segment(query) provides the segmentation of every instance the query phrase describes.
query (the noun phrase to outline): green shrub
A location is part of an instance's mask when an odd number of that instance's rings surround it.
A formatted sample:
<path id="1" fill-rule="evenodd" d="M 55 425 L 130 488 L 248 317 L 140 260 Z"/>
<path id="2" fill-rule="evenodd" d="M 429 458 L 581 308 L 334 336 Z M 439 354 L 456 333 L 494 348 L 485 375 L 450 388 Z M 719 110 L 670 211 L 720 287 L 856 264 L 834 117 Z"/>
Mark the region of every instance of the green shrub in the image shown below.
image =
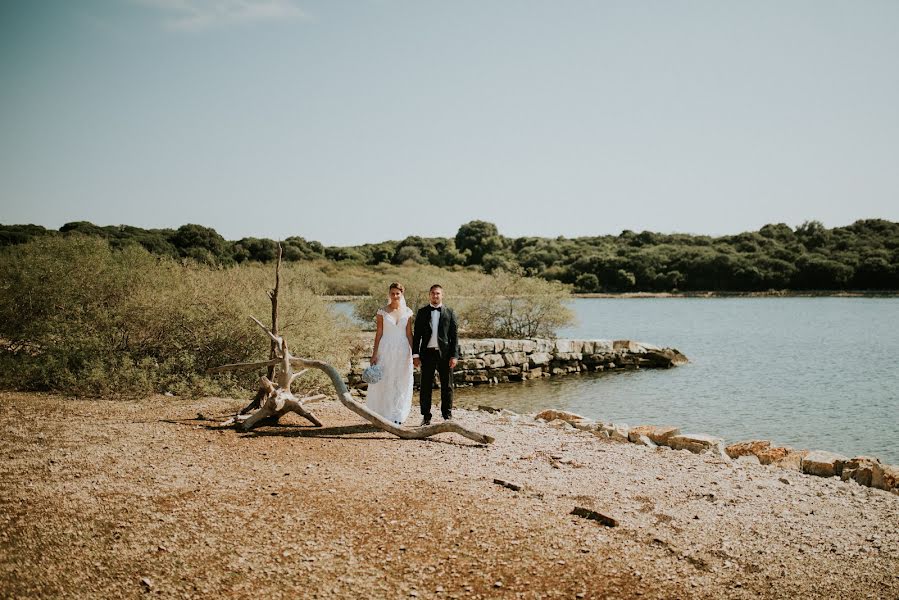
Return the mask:
<path id="1" fill-rule="evenodd" d="M 391 282 L 398 281 L 405 286 L 407 304 L 414 310 L 428 303 L 428 293 L 431 285 L 438 283 L 443 286 L 446 304 L 454 309 L 460 322 L 461 335 L 468 337 L 503 337 L 508 338 L 553 337 L 556 329 L 573 321 L 573 314 L 564 304 L 571 297 L 568 288 L 561 284 L 499 271 L 489 275 L 471 270 L 448 271 L 429 266 L 401 266 L 388 268 L 373 268 L 370 272 L 369 297 L 357 301 L 354 310 L 355 317 L 369 328 L 374 328 L 374 317 L 378 309 L 386 303 L 387 291 Z"/>
<path id="2" fill-rule="evenodd" d="M 223 364 L 267 359 L 269 348 L 268 337 L 249 319 L 250 314 L 269 324 L 271 307 L 266 291 L 274 285 L 274 267 L 255 264 L 224 269 L 153 256 L 136 244 L 114 251 L 103 239 L 73 235 L 62 237 L 45 237 L 5 250 L 0 256 L 0 383 L 5 388 L 57 391 L 88 396 L 140 395 L 156 391 L 180 394 L 231 394 L 254 390 L 260 371 L 214 376 L 203 375 L 206 368 Z M 347 366 L 353 335 L 347 326 L 340 323 L 321 296 L 322 280 L 319 272 L 296 264 L 282 269 L 279 303 L 281 330 L 296 355 L 322 358 L 342 369 Z M 323 380 L 300 380 L 315 389 L 325 384 Z"/>

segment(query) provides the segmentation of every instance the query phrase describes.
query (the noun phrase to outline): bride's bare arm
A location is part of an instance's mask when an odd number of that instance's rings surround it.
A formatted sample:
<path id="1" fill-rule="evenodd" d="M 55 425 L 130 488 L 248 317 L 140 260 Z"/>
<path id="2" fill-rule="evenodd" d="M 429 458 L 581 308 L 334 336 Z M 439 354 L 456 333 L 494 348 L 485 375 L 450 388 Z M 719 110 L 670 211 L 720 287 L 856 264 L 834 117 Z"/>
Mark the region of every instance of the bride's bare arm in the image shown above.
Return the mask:
<path id="1" fill-rule="evenodd" d="M 377 364 L 377 359 L 379 344 L 381 338 L 383 333 L 383 317 L 379 312 L 376 316 L 376 332 L 373 349 L 372 356 L 370 362 L 373 365 Z"/>
<path id="2" fill-rule="evenodd" d="M 406 328 L 406 336 L 411 350 L 413 344 L 413 326 L 412 319 L 411 317 L 407 319 Z"/>

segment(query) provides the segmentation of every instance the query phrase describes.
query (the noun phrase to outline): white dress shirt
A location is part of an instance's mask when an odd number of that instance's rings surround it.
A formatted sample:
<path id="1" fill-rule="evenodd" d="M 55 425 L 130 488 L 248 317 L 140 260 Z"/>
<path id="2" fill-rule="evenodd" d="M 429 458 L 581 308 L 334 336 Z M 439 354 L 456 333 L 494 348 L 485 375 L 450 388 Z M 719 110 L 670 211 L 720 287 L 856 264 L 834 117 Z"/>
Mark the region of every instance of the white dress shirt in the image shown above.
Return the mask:
<path id="1" fill-rule="evenodd" d="M 427 345 L 428 348 L 433 349 L 439 349 L 438 338 L 438 327 L 441 314 L 441 310 L 432 310 L 430 315 L 431 325 L 431 335 Z M 435 307 L 434 305 L 428 305 L 432 308 L 438 308 L 442 309 L 442 304 Z"/>

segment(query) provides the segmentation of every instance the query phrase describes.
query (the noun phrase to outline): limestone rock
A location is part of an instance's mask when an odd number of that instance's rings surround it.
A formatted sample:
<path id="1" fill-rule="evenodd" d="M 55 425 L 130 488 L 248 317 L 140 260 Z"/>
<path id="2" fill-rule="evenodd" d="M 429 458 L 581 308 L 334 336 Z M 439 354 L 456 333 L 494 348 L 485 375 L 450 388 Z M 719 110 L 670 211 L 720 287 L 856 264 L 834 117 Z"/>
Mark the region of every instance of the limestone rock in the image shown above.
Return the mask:
<path id="1" fill-rule="evenodd" d="M 723 442 L 723 438 L 701 434 L 680 434 L 671 436 L 668 440 L 666 445 L 676 450 L 685 449 L 697 454 L 702 453 L 711 453 L 720 456 L 729 460 L 729 458 L 724 450 Z"/>
<path id="2" fill-rule="evenodd" d="M 551 361 L 552 357 L 549 353 L 543 352 L 536 352 L 531 354 L 528 358 L 528 363 L 531 368 L 537 367 L 548 364 Z"/>
<path id="3" fill-rule="evenodd" d="M 555 342 L 553 350 L 552 348 L 553 353 L 567 353 L 572 352 L 572 340 L 568 339 L 556 339 Z"/>
<path id="4" fill-rule="evenodd" d="M 798 451 L 790 451 L 783 457 L 774 461 L 772 464 L 777 467 L 789 470 L 802 472 L 802 460 L 809 454 L 809 450 L 800 450 Z"/>
<path id="5" fill-rule="evenodd" d="M 500 368 L 505 366 L 505 362 L 501 354 L 485 354 L 481 356 L 487 368 Z"/>
<path id="6" fill-rule="evenodd" d="M 571 412 L 559 410 L 548 409 L 541 412 L 536 415 L 535 419 L 542 419 L 546 421 L 561 420 L 568 422 L 583 421 L 587 419 L 580 415 Z"/>
<path id="7" fill-rule="evenodd" d="M 565 361 L 579 361 L 583 359 L 583 354 L 579 352 L 557 352 L 554 356 L 554 360 Z"/>
<path id="8" fill-rule="evenodd" d="M 883 490 L 892 491 L 899 490 L 899 466 L 895 465 L 888 465 L 877 463 L 872 470 L 872 486 Z"/>
<path id="9" fill-rule="evenodd" d="M 613 340 L 613 350 L 617 351 L 634 352 L 634 353 L 639 352 L 643 350 L 641 346 L 636 342 L 629 340 Z"/>
<path id="10" fill-rule="evenodd" d="M 667 445 L 668 440 L 673 436 L 680 434 L 679 428 L 670 426 L 641 425 L 635 427 L 630 430 L 629 435 L 630 441 L 636 442 L 640 436 L 644 435 L 653 442 L 658 445 Z"/>
<path id="11" fill-rule="evenodd" d="M 736 462 L 744 464 L 761 464 L 760 459 L 756 456 L 752 454 L 744 454 L 746 455 L 741 455 L 736 458 Z"/>
<path id="12" fill-rule="evenodd" d="M 614 343 L 610 340 L 593 340 L 593 354 L 604 354 L 613 352 L 614 348 Z"/>
<path id="13" fill-rule="evenodd" d="M 840 476 L 843 481 L 851 479 L 864 486 L 871 487 L 872 485 L 874 469 L 880 462 L 877 458 L 865 456 L 859 456 L 846 461 Z"/>
<path id="14" fill-rule="evenodd" d="M 597 425 L 597 431 L 603 432 L 611 439 L 615 441 L 625 442 L 629 442 L 629 433 L 630 429 L 627 424 L 601 423 Z"/>
<path id="15" fill-rule="evenodd" d="M 513 352 L 519 352 L 523 351 L 524 340 L 520 340 L 504 339 L 503 342 L 503 346 L 502 351 L 506 353 Z"/>
<path id="16" fill-rule="evenodd" d="M 848 459 L 844 456 L 836 453 L 824 451 L 812 451 L 802 459 L 801 465 L 801 469 L 803 473 L 824 477 L 829 477 L 841 474 L 844 464 Z"/>
<path id="17" fill-rule="evenodd" d="M 506 351 L 502 355 L 507 366 L 519 366 L 528 364 L 528 359 L 527 355 L 523 352 L 519 351 L 515 352 L 511 352 Z"/>
<path id="18" fill-rule="evenodd" d="M 647 435 L 643 434 L 636 436 L 636 440 L 634 437 L 633 430 L 631 430 L 628 436 L 630 440 L 634 443 L 645 446 L 651 448 L 657 448 L 659 445 L 652 441 Z"/>
<path id="19" fill-rule="evenodd" d="M 521 346 L 521 350 L 527 354 L 537 351 L 537 343 L 533 340 L 524 339 L 526 340 L 520 340 Z"/>
<path id="20" fill-rule="evenodd" d="M 770 441 L 766 440 L 751 440 L 732 444 L 726 447 L 725 450 L 729 457 L 735 459 L 742 456 L 752 455 L 758 458 L 760 463 L 766 465 L 770 464 L 782 459 L 794 450 L 788 447 L 774 447 Z"/>
<path id="21" fill-rule="evenodd" d="M 597 426 L 596 422 L 591 419 L 585 419 L 587 418 L 571 422 L 574 427 L 579 430 L 592 432 Z"/>
<path id="22" fill-rule="evenodd" d="M 464 358 L 459 362 L 458 367 L 459 369 L 472 370 L 477 370 L 484 369 L 486 365 L 485 360 L 478 358 Z"/>
<path id="23" fill-rule="evenodd" d="M 495 345 L 494 340 L 474 339 L 472 340 L 461 340 L 459 344 L 461 354 L 464 356 L 471 356 L 486 353 L 493 353 L 495 350 Z"/>
<path id="24" fill-rule="evenodd" d="M 669 368 L 675 366 L 688 363 L 687 357 L 675 349 L 666 348 L 664 349 L 651 349 L 647 350 L 644 356 L 647 362 L 646 364 L 655 367 Z"/>

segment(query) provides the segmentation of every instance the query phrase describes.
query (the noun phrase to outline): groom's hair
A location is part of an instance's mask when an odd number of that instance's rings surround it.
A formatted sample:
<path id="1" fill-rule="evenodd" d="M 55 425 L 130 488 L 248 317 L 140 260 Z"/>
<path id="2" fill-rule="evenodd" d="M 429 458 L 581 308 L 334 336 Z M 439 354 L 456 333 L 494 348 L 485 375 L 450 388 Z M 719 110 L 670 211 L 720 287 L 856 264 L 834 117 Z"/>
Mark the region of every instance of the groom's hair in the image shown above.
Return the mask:
<path id="1" fill-rule="evenodd" d="M 404 292 L 405 290 L 404 286 L 400 283 L 396 282 L 390 284 L 389 289 L 390 290 L 397 289 L 401 292 Z"/>
<path id="2" fill-rule="evenodd" d="M 430 287 L 429 291 L 432 291 L 436 289 L 443 289 L 441 285 L 439 284 L 435 284 Z"/>

